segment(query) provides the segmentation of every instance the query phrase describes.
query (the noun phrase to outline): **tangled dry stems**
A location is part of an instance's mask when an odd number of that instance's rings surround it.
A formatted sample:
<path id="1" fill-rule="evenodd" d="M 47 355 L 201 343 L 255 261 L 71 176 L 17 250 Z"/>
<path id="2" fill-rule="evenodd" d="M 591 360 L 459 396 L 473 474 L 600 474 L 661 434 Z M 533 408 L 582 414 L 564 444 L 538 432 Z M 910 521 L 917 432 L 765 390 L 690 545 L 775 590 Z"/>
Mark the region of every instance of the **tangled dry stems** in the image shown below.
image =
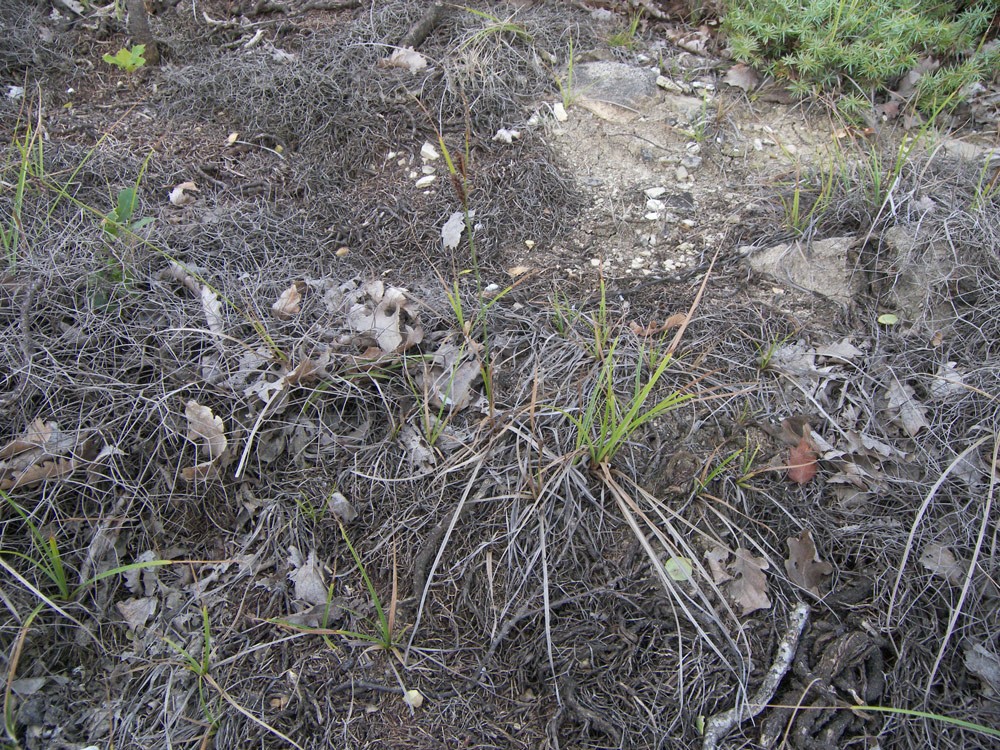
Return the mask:
<path id="1" fill-rule="evenodd" d="M 108 243 L 95 216 L 63 198 L 51 216 L 52 191 L 32 195 L 17 272 L 4 278 L 0 359 L 8 369 L 3 391 L 4 443 L 40 415 L 123 450 L 77 476 L 28 492 L 36 522 L 52 529 L 73 568 L 129 561 L 144 550 L 220 563 L 164 570 L 164 633 L 199 653 L 201 605 L 211 613 L 213 677 L 231 700 L 275 729 L 319 745 L 437 746 L 438 739 L 402 713 L 388 657 L 349 643 L 327 650 L 316 636 L 289 635 L 266 621 L 289 613 L 288 548 L 315 549 L 323 561 L 348 560 L 331 515 L 311 518 L 293 498 L 321 505 L 334 487 L 356 502 L 364 520 L 353 534 L 370 574 L 387 592 L 393 552 L 416 569 L 404 570 L 400 622 L 413 625 L 420 596 L 460 496 L 468 499 L 433 577 L 405 679 L 428 697 L 449 734 L 505 746 L 515 722 L 534 737 L 581 747 L 693 745 L 697 718 L 729 707 L 757 678 L 749 663 L 766 662 L 776 625 L 802 592 L 776 582 L 775 617 L 752 618 L 733 649 L 734 623 L 699 609 L 696 628 L 663 591 L 605 487 L 573 461 L 574 433 L 548 403 L 579 410 L 596 379 L 597 364 L 583 344 L 587 325 L 560 336 L 552 308 L 520 296 L 521 310 L 498 304 L 486 316 L 495 337 L 496 419 L 456 414 L 433 474 L 416 473 L 393 436 L 413 397 L 397 373 L 380 382 L 337 378 L 298 393 L 289 409 L 266 421 L 259 439 L 309 421 L 319 428 L 278 458 L 252 462 L 244 484 L 180 484 L 177 473 L 198 456 L 183 419 L 184 399 L 194 395 L 212 405 L 240 444 L 261 406 L 224 385 L 243 351 L 261 345 L 253 322 L 263 322 L 278 351 L 304 357 L 322 343 L 308 316 L 277 325 L 268 307 L 286 285 L 301 278 L 356 273 L 330 261 L 329 247 L 347 241 L 377 262 L 391 249 L 439 246 L 439 219 L 455 208 L 451 196 L 435 196 L 419 211 L 416 229 L 384 216 L 357 232 L 331 236 L 328 226 L 350 227 L 358 206 L 391 206 L 392 179 L 373 190 L 345 164 L 375 164 L 387 149 L 417 149 L 430 132 L 419 119 L 376 132 L 358 129 L 411 106 L 373 76 L 347 88 L 374 52 L 356 39 L 393 38 L 407 26 L 386 12 L 344 33 L 360 57 L 305 69 L 300 98 L 279 99 L 273 109 L 233 110 L 247 129 L 285 140 L 305 157 L 266 201 L 250 202 L 240 185 L 220 186 L 177 222 L 159 221 L 151 242 L 204 272 L 233 305 L 225 307 L 228 344 L 209 337 L 198 300 L 158 280 L 166 258 L 147 244 Z M 955 591 L 911 562 L 891 622 L 883 618 L 915 508 L 956 455 L 981 435 L 996 431 L 996 309 L 1000 309 L 997 212 L 943 209 L 968 205 L 967 175 L 942 168 L 906 173 L 933 181 L 901 186 L 893 220 L 921 221 L 919 252 L 942 239 L 954 253 L 954 271 L 928 287 L 929 305 L 951 312 L 956 333 L 944 349 L 867 323 L 868 351 L 849 379 L 827 383 L 810 398 L 757 365 L 759 342 L 799 328 L 778 311 L 728 304 L 725 275 L 690 328 L 682 356 L 664 378 L 664 391 L 685 387 L 695 378 L 732 389 L 719 399 L 682 408 L 632 440 L 615 459 L 621 474 L 658 495 L 664 453 L 686 449 L 707 463 L 716 446 L 749 426 L 824 405 L 853 404 L 856 423 L 877 439 L 903 445 L 912 458 L 859 505 L 831 503 L 818 483 L 791 493 L 778 475 L 763 474 L 749 491 L 726 472 L 712 491 L 726 506 L 687 491 L 669 507 L 695 547 L 708 538 L 765 553 L 777 580 L 787 537 L 811 527 L 825 555 L 844 571 L 834 590 L 870 578 L 873 594 L 862 607 L 829 610 L 853 627 L 865 618 L 886 630 L 892 702 L 918 707 L 944 631 L 936 609 L 955 605 Z M 96 707 L 82 683 L 60 687 L 66 736 L 112 737 L 119 748 L 202 740 L 215 718 L 217 747 L 281 744 L 210 688 L 202 706 L 198 679 L 158 638 L 133 640 L 112 607 L 128 594 L 111 578 L 71 607 L 99 635 L 100 650 L 49 612 L 27 643 L 56 673 L 82 668 L 109 678 L 107 704 Z M 465 93 L 483 90 L 472 125 L 483 183 L 484 242 L 496 252 L 516 224 L 542 234 L 565 217 L 565 182 L 539 142 L 516 154 L 532 168 L 510 178 L 511 164 L 489 159 L 488 135 L 516 114 L 509 77 L 465 81 Z M 936 404 L 918 442 L 889 428 L 882 392 L 889 377 L 904 380 L 929 399 L 940 363 L 951 360 L 967 369 L 968 394 Z M 918 530 L 917 548 L 933 540 L 970 551 L 980 519 L 979 489 L 957 480 L 945 483 Z M 198 93 L 185 106 L 213 97 L 236 109 L 239 85 L 255 85 L 285 97 L 288 87 L 290 71 L 232 59 L 230 65 L 179 72 Z M 143 159 L 110 142 L 89 160 L 69 191 L 85 206 L 109 206 L 108 194 L 133 182 Z M 939 669 L 931 708 L 988 725 L 993 708 L 964 704 L 960 648 Z M 972 590 L 953 640 L 997 645 L 988 586 Z M 352 629 L 370 612 L 358 573 L 342 562 L 336 571 L 337 604 Z M 454 328 L 441 288 L 433 283 L 416 288 L 431 342 Z M 933 728 L 936 745 L 975 747 L 975 735 L 903 722 L 885 745 L 913 747 Z M 447 76 L 429 80 L 423 100 L 457 115 L 449 132 L 464 133 L 464 104 Z M 858 257 L 877 297 L 896 273 L 879 248 L 881 227 Z M 616 378 L 623 393 L 640 361 L 639 341 L 624 336 Z M 86 155 L 80 148 L 49 148 L 48 174 L 67 175 Z M 191 165 L 153 162 L 147 183 L 170 184 Z M 25 550 L 21 528 L 8 517 L 0 532 L 5 549 Z M 920 212 L 915 203 L 930 183 L 942 211 Z M 335 158 L 300 172 L 305 159 L 328 153 L 330 141 L 341 147 Z M 123 261 L 132 282 L 122 283 L 109 274 L 111 256 Z M 481 66 L 504 75 L 528 75 L 516 62 Z M 19 589 L 9 596 L 19 612 L 33 605 L 31 596 Z M 13 617 L 0 630 L 5 646 L 19 634 Z M 996 579 L 996 550 L 978 564 Z M 281 132 L 287 121 L 309 124 L 301 133 Z M 728 660 L 713 652 L 698 628 L 709 634 Z M 323 108 L 343 92 L 342 111 Z M 140 190 L 142 212 L 157 211 Z M 321 55 L 319 42 L 299 54 Z M 380 705 L 379 722 L 364 710 Z"/>

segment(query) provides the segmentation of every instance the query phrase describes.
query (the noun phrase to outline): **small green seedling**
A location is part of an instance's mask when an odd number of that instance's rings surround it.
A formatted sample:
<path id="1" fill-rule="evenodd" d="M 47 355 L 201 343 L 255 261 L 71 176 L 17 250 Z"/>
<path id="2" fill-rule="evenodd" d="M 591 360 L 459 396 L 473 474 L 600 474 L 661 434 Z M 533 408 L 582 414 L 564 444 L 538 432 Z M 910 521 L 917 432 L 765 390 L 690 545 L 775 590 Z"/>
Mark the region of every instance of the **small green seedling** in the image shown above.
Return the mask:
<path id="1" fill-rule="evenodd" d="M 145 51 L 145 44 L 134 45 L 130 50 L 123 48 L 118 51 L 116 55 L 104 54 L 102 59 L 107 63 L 130 73 L 145 65 L 146 61 L 143 55 Z"/>
<path id="2" fill-rule="evenodd" d="M 137 187 L 130 187 L 122 190 L 118 193 L 116 206 L 108 216 L 102 221 L 105 232 L 114 237 L 118 237 L 123 229 L 131 233 L 136 232 L 153 221 L 153 217 L 146 217 L 132 222 L 132 216 L 136 203 Z"/>

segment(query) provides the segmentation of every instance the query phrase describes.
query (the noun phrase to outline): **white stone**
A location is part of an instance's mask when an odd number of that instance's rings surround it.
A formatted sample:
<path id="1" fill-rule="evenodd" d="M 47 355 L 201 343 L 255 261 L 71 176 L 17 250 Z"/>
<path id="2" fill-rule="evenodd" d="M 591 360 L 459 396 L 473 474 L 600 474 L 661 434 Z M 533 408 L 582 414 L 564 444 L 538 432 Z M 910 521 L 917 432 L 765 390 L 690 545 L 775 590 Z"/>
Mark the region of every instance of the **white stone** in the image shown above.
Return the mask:
<path id="1" fill-rule="evenodd" d="M 430 185 L 435 181 L 436 177 L 435 175 L 427 175 L 422 177 L 416 181 L 415 185 L 418 189 L 426 187 Z"/>
<path id="2" fill-rule="evenodd" d="M 760 138 L 755 138 L 753 141 L 753 146 L 754 150 L 759 152 L 763 150 L 763 144 Z"/>
<path id="3" fill-rule="evenodd" d="M 688 180 L 689 176 L 687 169 L 683 166 L 678 166 L 675 170 L 675 176 L 677 180 L 682 182 Z"/>
<path id="4" fill-rule="evenodd" d="M 651 198 L 646 201 L 646 209 L 649 211 L 661 211 L 666 208 L 666 204 L 661 200 Z"/>
<path id="5" fill-rule="evenodd" d="M 433 161 L 439 158 L 440 155 L 431 143 L 425 142 L 421 148 L 420 154 L 422 159 L 426 161 Z"/>
<path id="6" fill-rule="evenodd" d="M 654 221 L 660 218 L 660 214 L 655 212 L 649 212 L 644 215 L 645 220 Z"/>
<path id="7" fill-rule="evenodd" d="M 568 119 L 568 115 L 564 106 L 561 102 L 558 102 L 553 105 L 552 109 L 555 119 L 559 122 L 566 122 Z"/>
<path id="8" fill-rule="evenodd" d="M 694 220 L 689 219 L 685 219 L 680 222 L 682 227 L 685 229 L 690 229 L 694 228 L 695 224 Z"/>
<path id="9" fill-rule="evenodd" d="M 659 198 L 666 192 L 666 188 L 662 187 L 653 187 L 647 188 L 644 192 L 645 196 L 650 199 L 655 199 Z"/>
<path id="10" fill-rule="evenodd" d="M 422 166 L 421 170 L 423 174 L 427 175 L 436 174 L 436 168 L 432 165 L 426 165 L 426 164 Z"/>

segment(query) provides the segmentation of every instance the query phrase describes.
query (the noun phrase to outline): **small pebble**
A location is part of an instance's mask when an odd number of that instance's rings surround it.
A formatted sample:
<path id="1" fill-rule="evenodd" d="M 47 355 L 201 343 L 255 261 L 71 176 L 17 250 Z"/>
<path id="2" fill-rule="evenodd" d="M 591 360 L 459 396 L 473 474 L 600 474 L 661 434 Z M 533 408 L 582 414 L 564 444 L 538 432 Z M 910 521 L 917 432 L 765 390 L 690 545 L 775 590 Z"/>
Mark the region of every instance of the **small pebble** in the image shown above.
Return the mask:
<path id="1" fill-rule="evenodd" d="M 687 170 L 684 166 L 678 166 L 675 170 L 675 176 L 678 181 L 687 181 L 689 177 L 689 174 Z"/>
<path id="2" fill-rule="evenodd" d="M 645 205 L 647 210 L 653 212 L 661 211 L 666 208 L 666 204 L 661 200 L 651 198 L 647 200 Z"/>
<path id="3" fill-rule="evenodd" d="M 655 212 L 649 212 L 645 214 L 644 218 L 649 221 L 654 221 L 660 218 L 660 214 Z"/>
<path id="4" fill-rule="evenodd" d="M 568 115 L 564 106 L 561 102 L 558 102 L 553 105 L 552 111 L 555 118 L 559 122 L 566 122 L 568 119 Z"/>
<path id="5" fill-rule="evenodd" d="M 421 148 L 420 154 L 422 159 L 426 161 L 433 161 L 439 158 L 440 155 L 431 143 L 425 142 Z"/>
<path id="6" fill-rule="evenodd" d="M 644 192 L 645 196 L 650 199 L 656 199 L 661 197 L 667 190 L 663 187 L 653 187 L 647 188 Z"/>
<path id="7" fill-rule="evenodd" d="M 763 150 L 763 144 L 760 138 L 755 138 L 753 141 L 753 146 L 754 150 L 759 152 Z"/>
<path id="8" fill-rule="evenodd" d="M 695 227 L 695 223 L 692 219 L 685 219 L 680 222 L 682 228 L 689 230 Z"/>
<path id="9" fill-rule="evenodd" d="M 421 171 L 426 175 L 434 174 L 436 173 L 436 169 L 434 166 L 425 164 L 421 167 Z"/>
<path id="10" fill-rule="evenodd" d="M 429 186 L 435 181 L 436 177 L 435 175 L 427 175 L 422 177 L 416 181 L 415 185 L 418 189 Z"/>

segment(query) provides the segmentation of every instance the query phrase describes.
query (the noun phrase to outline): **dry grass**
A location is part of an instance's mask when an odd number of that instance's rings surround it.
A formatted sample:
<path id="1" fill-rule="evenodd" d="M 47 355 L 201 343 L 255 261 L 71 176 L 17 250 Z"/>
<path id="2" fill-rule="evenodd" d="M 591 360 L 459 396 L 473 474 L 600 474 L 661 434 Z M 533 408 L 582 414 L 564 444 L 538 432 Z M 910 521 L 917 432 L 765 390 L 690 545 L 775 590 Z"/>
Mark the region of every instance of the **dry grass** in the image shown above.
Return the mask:
<path id="1" fill-rule="evenodd" d="M 472 406 L 451 416 L 432 453 L 433 468 L 415 466 L 399 432 L 422 408 L 402 372 L 459 332 L 428 258 L 446 275 L 466 264 L 440 249 L 439 222 L 458 206 L 450 193 L 410 194 L 406 176 L 382 167 L 386 150 L 417 151 L 433 129 L 402 94 L 405 80 L 375 69 L 379 41 L 401 35 L 418 10 L 396 3 L 328 37 L 303 40 L 294 66 L 231 54 L 165 73 L 158 92 L 187 136 L 193 119 L 242 130 L 250 143 L 285 146 L 285 159 L 260 149 L 206 159 L 204 144 L 152 159 L 139 191 L 138 215 L 158 217 L 145 242 L 110 240 L 98 223 L 118 190 L 133 184 L 146 154 L 112 133 L 94 153 L 58 140 L 45 147 L 45 180 L 32 179 L 23 214 L 23 250 L 0 284 L 0 447 L 37 419 L 56 421 L 74 446 L 110 449 L 66 478 L 14 491 L 16 499 L 56 541 L 68 570 L 81 578 L 143 555 L 180 561 L 132 583 L 110 577 L 61 607 L 81 625 L 49 607 L 27 620 L 39 597 L 23 584 L 4 587 L 0 644 L 14 678 L 47 678 L 34 694 L 14 695 L 13 731 L 30 747 L 113 742 L 115 747 L 288 747 L 363 747 L 696 747 L 698 718 L 728 709 L 754 691 L 799 597 L 814 605 L 813 623 L 778 697 L 810 710 L 770 709 L 761 724 L 799 748 L 868 734 L 886 747 L 987 747 L 983 739 L 962 729 L 833 710 L 854 689 L 867 699 L 995 725 L 997 706 L 970 686 L 962 649 L 975 642 L 995 651 L 996 505 L 987 503 L 996 420 L 1000 229 L 995 204 L 971 210 L 966 173 L 942 161 L 916 165 L 858 259 L 874 300 L 885 300 L 897 271 L 881 240 L 888 221 L 921 221 L 917 253 L 940 241 L 954 254 L 950 270 L 928 285 L 929 305 L 954 331 L 941 346 L 877 326 L 864 306 L 816 332 L 779 311 L 741 299 L 735 272 L 715 275 L 652 399 L 696 385 L 714 398 L 692 400 L 633 434 L 597 477 L 577 454 L 577 431 L 566 415 L 584 411 L 603 367 L 592 349 L 598 301 L 582 302 L 567 329 L 544 282 L 528 283 L 484 314 L 493 350 L 494 410 Z M 520 101 L 554 85 L 520 39 L 489 34 L 424 83 L 421 101 L 457 140 L 465 137 L 464 95 L 471 114 L 473 200 L 488 272 L 502 266 L 504 243 L 557 233 L 571 220 L 572 188 L 537 135 L 508 151 L 491 143 L 492 132 L 521 118 Z M 399 257 L 385 281 L 407 285 L 419 303 L 424 343 L 365 371 L 350 350 L 332 346 L 346 325 L 311 292 L 292 321 L 276 321 L 269 306 L 288 285 L 304 279 L 370 279 Z M 824 480 L 794 487 L 780 471 L 723 471 L 703 487 L 675 469 L 674 455 L 690 454 L 701 477 L 749 439 L 760 444 L 754 470 L 782 464 L 788 453 L 762 428 L 804 412 L 817 433 L 839 447 L 851 431 L 895 447 L 862 498 L 846 499 Z M 400 574 L 396 653 L 356 639 L 288 630 L 273 622 L 297 611 L 289 548 L 315 553 L 331 590 L 330 623 L 335 629 L 367 632 L 376 610 L 326 501 L 336 489 L 360 512 L 348 531 L 383 602 Z M 776 368 L 759 369 L 760 346 L 790 336 L 811 345 L 851 334 L 864 356 L 804 389 Z M 255 436 L 243 478 L 185 484 L 180 472 L 202 458 L 183 414 L 189 398 L 213 408 L 237 456 Z M 717 544 L 766 558 L 772 608 L 744 617 L 703 571 L 704 553 Z M 627 327 L 654 305 L 636 296 L 628 313 L 612 297 L 606 325 L 618 338 L 612 387 L 628 395 L 652 344 Z M 785 580 L 786 539 L 811 528 L 822 557 L 836 566 L 832 592 L 822 600 Z M 294 388 L 272 412 L 246 387 L 325 352 L 332 358 L 324 377 Z M 223 298 L 224 337 L 210 332 L 200 298 L 160 276 L 170 257 L 192 266 Z M 912 440 L 890 421 L 884 391 L 895 378 L 929 404 L 927 428 Z M 37 567 L 11 553 L 34 554 L 19 516 L 0 516 L 4 560 L 49 597 Z M 930 542 L 945 544 L 973 567 L 968 586 L 954 586 L 914 562 Z M 163 189 L 189 177 L 203 186 L 199 202 L 181 211 L 164 205 Z M 657 557 L 690 557 L 702 583 L 666 582 Z M 966 389 L 955 397 L 932 398 L 942 363 L 964 369 Z M 128 627 L 116 604 L 146 598 L 156 605 L 144 626 Z M 528 16 L 524 26 L 535 38 L 557 38 L 558 12 Z M 459 14 L 440 39 L 464 39 L 477 20 Z M 979 467 L 940 479 L 970 445 Z M 691 279 L 669 290 L 687 308 L 699 288 Z M 402 683 L 427 699 L 415 713 L 401 701 Z M 834 666 L 832 643 L 856 653 Z M 747 725 L 734 743 L 755 742 L 759 730 Z M 3 217 L 13 212 L 11 190 L 0 190 Z M 937 196 L 934 213 L 917 208 L 923 194 Z M 864 212 L 843 195 L 839 216 Z M 449 48 L 442 40 L 427 51 L 441 61 Z M 272 92 L 268 108 L 245 91 Z M 342 243 L 353 248 L 345 260 L 330 255 Z"/>

